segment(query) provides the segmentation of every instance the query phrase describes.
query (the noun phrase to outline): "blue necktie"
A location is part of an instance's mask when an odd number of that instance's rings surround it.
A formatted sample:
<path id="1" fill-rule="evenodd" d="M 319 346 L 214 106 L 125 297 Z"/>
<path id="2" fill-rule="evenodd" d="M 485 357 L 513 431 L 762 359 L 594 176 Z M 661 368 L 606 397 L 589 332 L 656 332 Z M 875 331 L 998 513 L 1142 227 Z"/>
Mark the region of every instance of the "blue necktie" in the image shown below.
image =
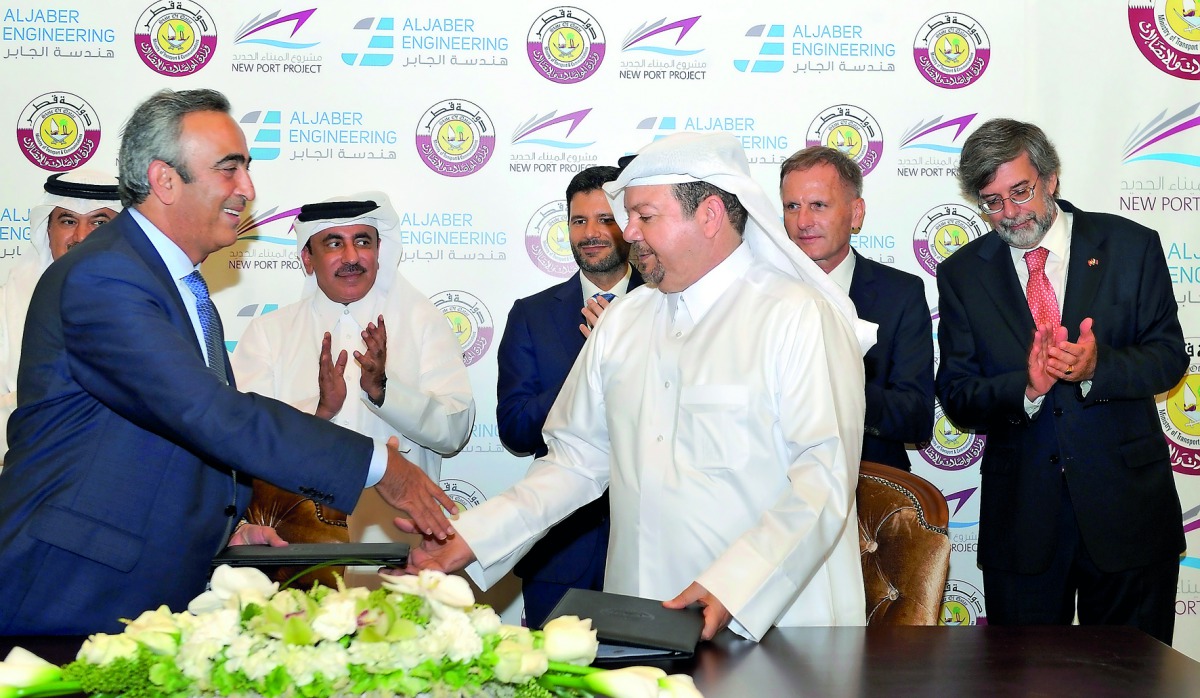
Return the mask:
<path id="1" fill-rule="evenodd" d="M 593 298 L 602 297 L 608 302 L 612 302 L 615 298 L 615 294 L 607 292 L 600 293 L 593 294 Z"/>
<path id="2" fill-rule="evenodd" d="M 208 286 L 198 269 L 183 278 L 185 283 L 195 296 L 197 300 L 197 310 L 205 342 L 209 369 L 223 382 L 227 382 L 225 366 L 225 355 L 221 336 L 219 320 L 215 306 L 210 298 Z"/>

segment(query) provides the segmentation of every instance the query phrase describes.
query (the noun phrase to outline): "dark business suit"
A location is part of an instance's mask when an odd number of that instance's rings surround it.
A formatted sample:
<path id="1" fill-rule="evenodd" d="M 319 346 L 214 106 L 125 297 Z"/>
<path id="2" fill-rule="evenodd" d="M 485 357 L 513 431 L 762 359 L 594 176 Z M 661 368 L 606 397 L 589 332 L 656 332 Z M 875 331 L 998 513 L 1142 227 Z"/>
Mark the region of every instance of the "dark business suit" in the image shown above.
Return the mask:
<path id="1" fill-rule="evenodd" d="M 849 294 L 860 317 L 878 325 L 876 344 L 865 354 L 866 409 L 862 459 L 890 465 L 907 471 L 911 466 L 904 444 L 927 442 L 932 434 L 934 408 L 932 323 L 922 281 L 917 277 L 856 254 Z"/>
<path id="2" fill-rule="evenodd" d="M 989 569 L 1021 575 L 1040 575 L 1062 562 L 1057 556 L 1063 547 L 1079 545 L 1102 574 L 1118 573 L 1148 566 L 1178 576 L 1176 557 L 1185 547 L 1180 506 L 1154 397 L 1175 385 L 1189 366 L 1160 239 L 1154 231 L 1117 216 L 1076 211 L 1068 202 L 1058 202 L 1062 210 L 1074 213 L 1062 322 L 1071 341 L 1078 341 L 1080 321 L 1093 317 L 1098 359 L 1090 391 L 1084 396 L 1078 383 L 1059 381 L 1050 390 L 1035 417 L 1029 419 L 1023 407 L 1028 355 L 1035 327 L 1008 248 L 994 231 L 960 249 L 938 268 L 940 364 L 936 379 L 937 393 L 948 416 L 960 426 L 986 432 L 987 441 L 981 467 L 982 481 L 978 559 L 984 569 L 990 619 L 993 599 L 987 588 Z M 1173 624 L 1173 581 L 1168 581 L 1166 598 L 1156 600 L 1164 624 Z M 1147 630 L 1169 642 L 1170 627 Z M 1081 598 L 1080 620 L 1088 623 Z"/>
<path id="3" fill-rule="evenodd" d="M 20 405 L 9 423 L 9 450 L 0 486 L 0 634 L 78 634 L 119 629 L 118 617 L 133 618 L 164 603 L 179 611 L 206 586 L 211 558 L 223 545 L 250 498 L 250 477 L 262 478 L 290 490 L 304 492 L 338 509 L 352 510 L 362 490 L 372 450 L 370 440 L 264 397 L 236 392 L 226 356 L 228 387 L 207 369 L 198 340 L 175 283 L 158 254 L 127 210 L 48 269 L 31 300 L 18 381 Z"/>
<path id="4" fill-rule="evenodd" d="M 497 415 L 500 438 L 511 451 L 540 457 L 548 452 L 541 434 L 545 419 L 585 341 L 578 327 L 582 322 L 582 286 L 579 272 L 567 281 L 513 303 L 498 351 L 498 396 Z M 607 495 L 581 508 L 550 530 L 513 569 L 523 582 L 526 620 L 530 627 L 539 627 L 568 587 L 602 590 L 609 529 Z M 629 281 L 629 290 L 644 283 L 635 269 Z"/>

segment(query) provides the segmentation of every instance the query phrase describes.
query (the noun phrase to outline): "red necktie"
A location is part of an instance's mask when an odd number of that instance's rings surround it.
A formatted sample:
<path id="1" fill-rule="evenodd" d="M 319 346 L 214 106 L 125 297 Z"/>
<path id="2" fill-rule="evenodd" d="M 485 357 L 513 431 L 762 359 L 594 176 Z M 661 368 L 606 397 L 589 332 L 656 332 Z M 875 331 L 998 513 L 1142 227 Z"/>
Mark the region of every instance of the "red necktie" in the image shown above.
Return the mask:
<path id="1" fill-rule="evenodd" d="M 1056 329 L 1060 323 L 1060 314 L 1056 295 L 1045 272 L 1045 266 L 1049 250 L 1043 247 L 1039 247 L 1024 254 L 1029 273 L 1026 290 L 1027 301 L 1034 320 L 1037 325 L 1049 324 Z"/>

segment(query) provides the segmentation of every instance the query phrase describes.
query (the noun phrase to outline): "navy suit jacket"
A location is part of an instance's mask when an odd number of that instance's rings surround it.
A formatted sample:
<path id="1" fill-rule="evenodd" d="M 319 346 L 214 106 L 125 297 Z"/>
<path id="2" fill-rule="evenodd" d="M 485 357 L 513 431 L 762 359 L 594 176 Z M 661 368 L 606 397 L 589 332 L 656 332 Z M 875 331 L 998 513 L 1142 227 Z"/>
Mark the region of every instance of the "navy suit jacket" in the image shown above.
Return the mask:
<path id="1" fill-rule="evenodd" d="M 1055 553 L 1062 488 L 1066 485 L 1086 550 L 1102 571 L 1115 572 L 1171 559 L 1185 549 L 1180 505 L 1154 396 L 1175 386 L 1189 366 L 1165 257 L 1156 232 L 1118 216 L 1083 212 L 1060 200 L 1061 209 L 1074 214 L 1062 323 L 1071 341 L 1078 341 L 1080 321 L 1091 316 L 1097 345 L 1097 364 L 1091 388 L 1085 397 L 1078 383 L 1059 381 L 1050 390 L 1036 415 L 1029 419 L 1023 407 L 1028 355 L 1035 327 L 1006 243 L 993 231 L 963 247 L 938 267 L 940 363 L 936 379 L 937 393 L 947 415 L 960 426 L 987 433 L 982 472 L 978 558 L 983 566 L 1025 574 L 1045 572 Z"/>
<path id="2" fill-rule="evenodd" d="M 226 360 L 228 386 L 211 374 L 177 286 L 151 243 L 126 210 L 49 268 L 33 293 L 24 338 L 18 384 L 20 404 L 9 423 L 9 449 L 0 484 L 0 634 L 81 634 L 119 631 L 118 617 L 132 618 L 163 603 L 178 611 L 205 588 L 212 560 L 250 499 L 250 477 L 260 478 L 344 510 L 353 510 L 365 482 L 372 451 L 370 440 L 265 397 L 237 392 Z"/>
<path id="3" fill-rule="evenodd" d="M 910 461 L 904 445 L 926 442 L 931 436 L 934 416 L 932 323 L 922 281 L 913 275 L 857 255 L 849 293 L 860 317 L 878 325 L 877 342 L 865 355 L 866 409 L 862 460 L 877 462 L 910 471 Z"/>
<path id="4" fill-rule="evenodd" d="M 515 302 L 511 310 L 498 351 L 498 394 L 497 417 L 501 441 L 513 452 L 543 456 L 548 452 L 541 433 L 546 417 L 586 340 L 580 331 L 583 290 L 578 272 L 567 281 Z M 605 496 L 580 509 L 550 530 L 515 567 L 516 574 L 524 579 L 568 585 L 578 580 L 592 560 L 606 555 L 608 527 L 608 502 Z M 634 269 L 629 282 L 629 290 L 643 284 L 642 276 Z"/>

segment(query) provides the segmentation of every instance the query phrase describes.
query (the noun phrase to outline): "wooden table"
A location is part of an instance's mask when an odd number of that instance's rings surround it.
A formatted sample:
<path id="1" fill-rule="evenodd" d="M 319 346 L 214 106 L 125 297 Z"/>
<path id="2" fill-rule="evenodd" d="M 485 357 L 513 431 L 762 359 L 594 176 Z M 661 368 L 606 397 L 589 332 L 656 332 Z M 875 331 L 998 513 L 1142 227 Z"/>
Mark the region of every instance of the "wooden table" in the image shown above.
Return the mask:
<path id="1" fill-rule="evenodd" d="M 771 630 L 759 645 L 724 633 L 713 643 L 702 643 L 693 659 L 649 663 L 673 673 L 690 673 L 707 698 L 773 698 L 875 696 L 903 696 L 907 698 L 1039 696 L 1135 696 L 1139 698 L 1200 696 L 1200 664 L 1137 630 L 1119 627 L 1006 627 L 959 627 L 793 628 Z M 15 643 L 61 664 L 74 658 L 80 638 L 0 638 L 0 657 Z"/>

